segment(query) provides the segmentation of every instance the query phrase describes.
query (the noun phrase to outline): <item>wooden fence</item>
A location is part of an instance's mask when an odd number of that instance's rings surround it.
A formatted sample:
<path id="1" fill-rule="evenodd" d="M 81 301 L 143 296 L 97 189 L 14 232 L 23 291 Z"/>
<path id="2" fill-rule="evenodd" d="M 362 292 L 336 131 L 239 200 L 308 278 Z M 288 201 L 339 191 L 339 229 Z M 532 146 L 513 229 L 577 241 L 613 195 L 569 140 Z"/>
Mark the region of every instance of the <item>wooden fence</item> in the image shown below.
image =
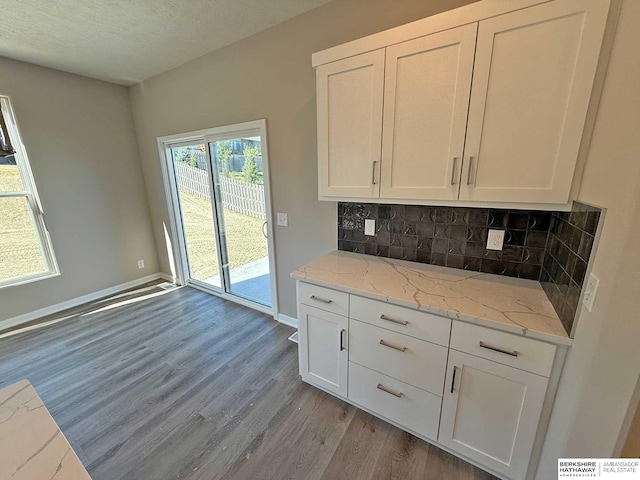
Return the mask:
<path id="1" fill-rule="evenodd" d="M 264 185 L 247 183 L 241 180 L 220 176 L 220 185 L 223 207 L 239 213 L 263 220 L 265 219 L 265 206 Z M 174 162 L 177 183 L 179 190 L 185 191 L 206 200 L 210 200 L 210 193 L 206 170 L 193 167 L 183 162 Z"/>

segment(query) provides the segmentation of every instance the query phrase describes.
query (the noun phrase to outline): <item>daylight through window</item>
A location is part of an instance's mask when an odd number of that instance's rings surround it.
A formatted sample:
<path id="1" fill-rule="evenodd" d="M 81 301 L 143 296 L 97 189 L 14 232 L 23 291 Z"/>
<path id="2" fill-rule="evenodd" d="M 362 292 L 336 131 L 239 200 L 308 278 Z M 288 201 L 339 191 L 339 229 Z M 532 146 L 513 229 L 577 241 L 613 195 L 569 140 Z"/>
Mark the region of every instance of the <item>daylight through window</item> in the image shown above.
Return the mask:
<path id="1" fill-rule="evenodd" d="M 59 274 L 53 251 L 50 238 L 45 225 L 43 211 L 30 168 L 25 148 L 21 140 L 11 105 L 8 97 L 0 96 L 1 113 L 0 118 L 0 288 L 27 282 Z"/>

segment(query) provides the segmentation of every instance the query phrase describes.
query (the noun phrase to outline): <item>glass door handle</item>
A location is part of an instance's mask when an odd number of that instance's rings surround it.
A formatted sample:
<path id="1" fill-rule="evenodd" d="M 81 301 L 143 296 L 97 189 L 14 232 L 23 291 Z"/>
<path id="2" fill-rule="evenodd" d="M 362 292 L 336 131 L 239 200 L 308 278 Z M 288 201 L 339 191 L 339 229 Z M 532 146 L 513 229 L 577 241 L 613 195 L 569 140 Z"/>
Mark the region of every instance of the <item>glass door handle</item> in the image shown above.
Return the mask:
<path id="1" fill-rule="evenodd" d="M 268 238 L 267 228 L 267 221 L 265 221 L 262 226 L 262 233 L 265 238 Z"/>

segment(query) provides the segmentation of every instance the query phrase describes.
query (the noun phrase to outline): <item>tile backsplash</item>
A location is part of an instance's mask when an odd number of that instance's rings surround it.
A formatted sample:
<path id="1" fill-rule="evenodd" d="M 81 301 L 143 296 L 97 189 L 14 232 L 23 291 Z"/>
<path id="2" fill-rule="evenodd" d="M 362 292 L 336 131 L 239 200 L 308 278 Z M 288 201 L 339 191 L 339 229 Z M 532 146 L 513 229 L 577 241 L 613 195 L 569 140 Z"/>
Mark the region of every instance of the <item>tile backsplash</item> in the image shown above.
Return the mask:
<path id="1" fill-rule="evenodd" d="M 573 212 L 561 212 L 522 210 L 353 203 L 338 204 L 338 249 L 347 251 L 528 279 L 539 280 L 568 332 L 570 332 L 599 218 L 600 210 L 575 202 Z M 502 251 L 487 250 L 486 245 L 488 229 L 505 229 L 505 243 Z M 376 223 L 375 236 L 364 235 L 364 219 L 374 219 Z"/>
<path id="2" fill-rule="evenodd" d="M 582 290 L 602 211 L 598 208 L 574 202 L 572 212 L 554 212 L 551 223 L 540 279 L 541 284 L 568 333 L 572 333 L 574 320 L 578 307 Z"/>

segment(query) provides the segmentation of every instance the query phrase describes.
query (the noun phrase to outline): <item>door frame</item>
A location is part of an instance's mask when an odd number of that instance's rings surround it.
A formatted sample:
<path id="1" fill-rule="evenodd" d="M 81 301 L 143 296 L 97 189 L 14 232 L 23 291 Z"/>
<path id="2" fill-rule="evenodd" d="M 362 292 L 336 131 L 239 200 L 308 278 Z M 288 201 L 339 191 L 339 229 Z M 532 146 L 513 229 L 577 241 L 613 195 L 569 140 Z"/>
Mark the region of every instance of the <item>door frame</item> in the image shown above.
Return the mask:
<path id="1" fill-rule="evenodd" d="M 277 320 L 279 313 L 277 298 L 277 280 L 274 241 L 274 230 L 271 199 L 267 128 L 265 118 L 241 123 L 158 137 L 157 143 L 162 173 L 164 193 L 168 214 L 169 228 L 164 224 L 164 233 L 174 282 L 181 285 L 188 285 L 223 298 L 271 315 Z M 174 169 L 170 167 L 171 156 L 170 147 L 179 144 L 204 143 L 210 161 L 209 142 L 237 137 L 240 136 L 261 136 L 261 143 L 265 197 L 265 220 L 267 224 L 267 242 L 270 276 L 271 298 L 271 308 L 226 292 L 224 288 L 224 279 L 222 275 L 223 285 L 221 289 L 198 282 L 189 281 L 189 272 L 185 238 L 183 230 L 180 224 L 181 214 Z M 214 232 L 216 236 L 218 260 L 220 261 L 220 248 L 216 207 L 212 203 L 213 217 L 215 225 Z M 214 198 L 213 177 L 208 164 L 207 168 L 212 198 Z M 220 271 L 222 273 L 222 266 L 220 262 Z"/>

